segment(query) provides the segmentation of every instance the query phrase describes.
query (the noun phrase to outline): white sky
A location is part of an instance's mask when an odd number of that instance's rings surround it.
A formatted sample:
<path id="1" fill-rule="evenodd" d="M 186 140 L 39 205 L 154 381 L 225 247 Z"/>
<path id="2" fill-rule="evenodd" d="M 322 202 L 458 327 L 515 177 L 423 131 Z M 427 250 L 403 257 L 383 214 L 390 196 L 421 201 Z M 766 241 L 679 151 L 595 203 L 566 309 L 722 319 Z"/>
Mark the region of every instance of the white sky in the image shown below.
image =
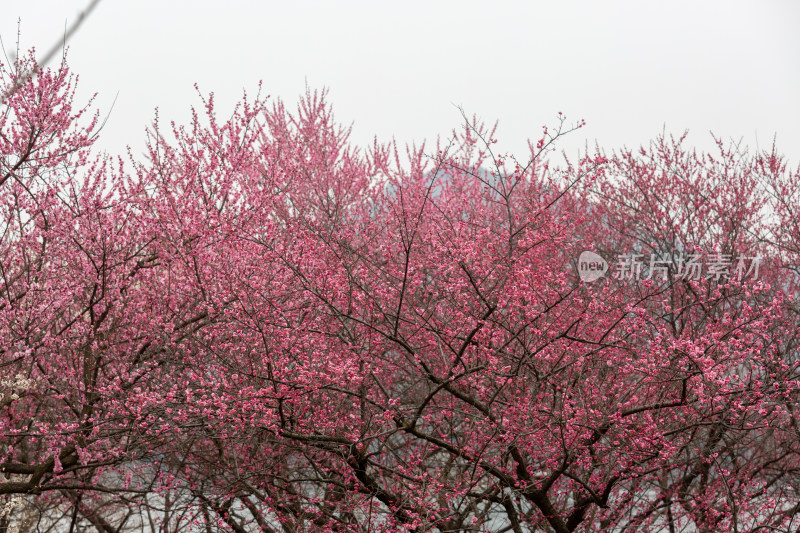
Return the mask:
<path id="1" fill-rule="evenodd" d="M 230 111 L 245 89 L 252 95 L 262 79 L 265 92 L 294 106 L 307 81 L 311 89 L 328 87 L 336 118 L 347 124 L 354 123 L 352 140 L 359 144 L 395 137 L 400 143 L 445 136 L 462 121 L 456 103 L 490 123 L 499 120 L 500 147 L 524 156 L 525 139 L 538 137 L 543 123 L 553 124 L 558 110 L 572 119 L 586 118 L 588 125 L 561 144 L 572 155 L 587 142 L 609 149 L 646 143 L 663 129 L 677 134 L 688 128 L 691 143 L 707 150 L 711 145 L 710 130 L 724 139 L 741 139 L 752 148 L 769 146 L 773 136 L 794 167 L 800 160 L 800 1 L 587 1 L 483 2 L 461 1 L 348 2 L 103 0 L 69 43 L 69 65 L 79 76 L 82 101 L 97 90 L 100 112 L 107 112 L 118 92 L 117 102 L 99 142 L 102 148 L 118 154 L 129 144 L 139 154 L 144 146 L 144 131 L 159 106 L 162 124 L 171 119 L 186 122 L 191 105 L 200 106 L 192 84 L 216 94 L 219 116 Z M 36 45 L 40 58 L 59 38 L 89 0 L 0 0 L 0 35 L 8 51 L 16 46 L 17 20 L 21 18 L 21 49 Z"/>

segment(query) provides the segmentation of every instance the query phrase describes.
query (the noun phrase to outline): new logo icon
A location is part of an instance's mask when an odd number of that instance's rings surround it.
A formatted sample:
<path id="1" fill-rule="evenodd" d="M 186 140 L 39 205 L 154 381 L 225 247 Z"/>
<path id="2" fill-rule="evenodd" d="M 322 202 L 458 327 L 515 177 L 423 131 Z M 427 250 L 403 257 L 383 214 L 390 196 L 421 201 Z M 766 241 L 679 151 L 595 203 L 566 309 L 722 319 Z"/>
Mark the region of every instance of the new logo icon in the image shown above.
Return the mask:
<path id="1" fill-rule="evenodd" d="M 578 272 L 581 280 L 587 283 L 591 283 L 604 276 L 608 269 L 608 264 L 604 258 L 594 252 L 588 251 L 583 251 L 578 258 Z"/>

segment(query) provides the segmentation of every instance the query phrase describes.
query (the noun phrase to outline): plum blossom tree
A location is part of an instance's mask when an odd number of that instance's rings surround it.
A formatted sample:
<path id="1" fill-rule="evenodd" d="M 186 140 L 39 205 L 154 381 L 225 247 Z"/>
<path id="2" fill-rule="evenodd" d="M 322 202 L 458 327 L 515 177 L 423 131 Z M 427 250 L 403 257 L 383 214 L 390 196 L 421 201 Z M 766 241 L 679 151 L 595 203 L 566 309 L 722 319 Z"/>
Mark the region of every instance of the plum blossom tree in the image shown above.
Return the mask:
<path id="1" fill-rule="evenodd" d="M 0 468 L 6 477 L 0 481 L 0 495 L 42 495 L 74 503 L 83 490 L 104 491 L 114 468 L 149 455 L 153 450 L 143 439 L 150 424 L 156 423 L 137 408 L 146 396 L 160 391 L 181 340 L 204 322 L 205 314 L 184 306 L 196 295 L 185 295 L 186 300 L 163 301 L 165 274 L 154 267 L 158 262 L 141 217 L 140 184 L 109 158 L 90 155 L 90 148 L 96 136 L 98 115 L 88 116 L 88 107 L 73 108 L 75 82 L 65 63 L 20 83 L 20 78 L 38 69 L 31 54 L 2 70 L 3 87 L 16 87 L 5 102 L 0 120 L 0 193 L 2 197 L 0 243 L 0 367 L 3 399 L 0 405 Z"/>
<path id="2" fill-rule="evenodd" d="M 432 149 L 379 144 L 358 150 L 335 120 L 324 93 L 307 91 L 294 111 L 259 95 L 243 98 L 228 119 L 218 120 L 213 95 L 203 97 L 188 126 L 153 124 L 146 157 L 125 162 L 90 155 L 96 123 L 73 111 L 70 79 L 65 65 L 29 80 L 7 101 L 2 126 L 2 286 L 0 309 L 0 420 L 3 442 L 0 493 L 41 505 L 49 523 L 72 530 L 84 524 L 101 531 L 147 530 L 264 532 L 531 531 L 795 531 L 800 523 L 798 419 L 797 170 L 791 172 L 776 151 L 752 154 L 720 142 L 718 155 L 698 154 L 664 135 L 642 150 L 590 154 L 558 166 L 549 154 L 561 136 L 574 129 L 563 116 L 530 145 L 525 161 L 494 152 L 494 131 L 473 118 Z M 616 267 L 596 283 L 581 282 L 574 262 L 583 250 L 646 258 L 635 277 Z M 688 255 L 713 258 L 715 270 L 686 276 Z M 763 257 L 760 273 L 735 270 L 740 258 L 750 264 Z"/>

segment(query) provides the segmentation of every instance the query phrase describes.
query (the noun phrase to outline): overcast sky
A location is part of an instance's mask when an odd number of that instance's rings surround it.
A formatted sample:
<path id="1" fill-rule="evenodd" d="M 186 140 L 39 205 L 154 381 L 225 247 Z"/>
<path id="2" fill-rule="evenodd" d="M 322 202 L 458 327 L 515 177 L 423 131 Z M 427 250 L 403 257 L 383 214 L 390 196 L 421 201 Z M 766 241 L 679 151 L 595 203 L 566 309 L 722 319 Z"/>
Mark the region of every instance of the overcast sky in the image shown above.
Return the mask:
<path id="1" fill-rule="evenodd" d="M 444 136 L 461 122 L 456 104 L 490 122 L 497 121 L 501 148 L 523 155 L 526 138 L 537 138 L 544 123 L 552 124 L 560 110 L 571 119 L 585 118 L 588 125 L 561 144 L 572 155 L 587 142 L 609 149 L 646 143 L 663 129 L 676 134 L 689 128 L 691 144 L 706 149 L 711 146 L 710 130 L 725 139 L 741 139 L 750 146 L 768 146 L 776 134 L 779 149 L 796 165 L 800 160 L 800 4 L 797 0 L 748 2 L 734 1 L 455 2 L 415 1 L 311 2 L 241 1 L 103 0 L 69 43 L 69 65 L 79 76 L 82 99 L 98 91 L 97 105 L 104 114 L 118 97 L 100 141 L 100 147 L 117 154 L 129 145 L 140 154 L 146 129 L 157 106 L 163 119 L 187 120 L 190 106 L 199 104 L 192 84 L 216 94 L 219 113 L 230 111 L 245 89 L 254 94 L 260 79 L 266 92 L 293 105 L 307 84 L 312 88 L 328 87 L 336 118 L 354 126 L 352 139 L 359 144 L 394 137 L 401 143 Z M 0 0 L 0 35 L 8 52 L 16 47 L 18 19 L 21 23 L 21 49 L 35 46 L 40 56 L 55 43 L 89 0 Z"/>

